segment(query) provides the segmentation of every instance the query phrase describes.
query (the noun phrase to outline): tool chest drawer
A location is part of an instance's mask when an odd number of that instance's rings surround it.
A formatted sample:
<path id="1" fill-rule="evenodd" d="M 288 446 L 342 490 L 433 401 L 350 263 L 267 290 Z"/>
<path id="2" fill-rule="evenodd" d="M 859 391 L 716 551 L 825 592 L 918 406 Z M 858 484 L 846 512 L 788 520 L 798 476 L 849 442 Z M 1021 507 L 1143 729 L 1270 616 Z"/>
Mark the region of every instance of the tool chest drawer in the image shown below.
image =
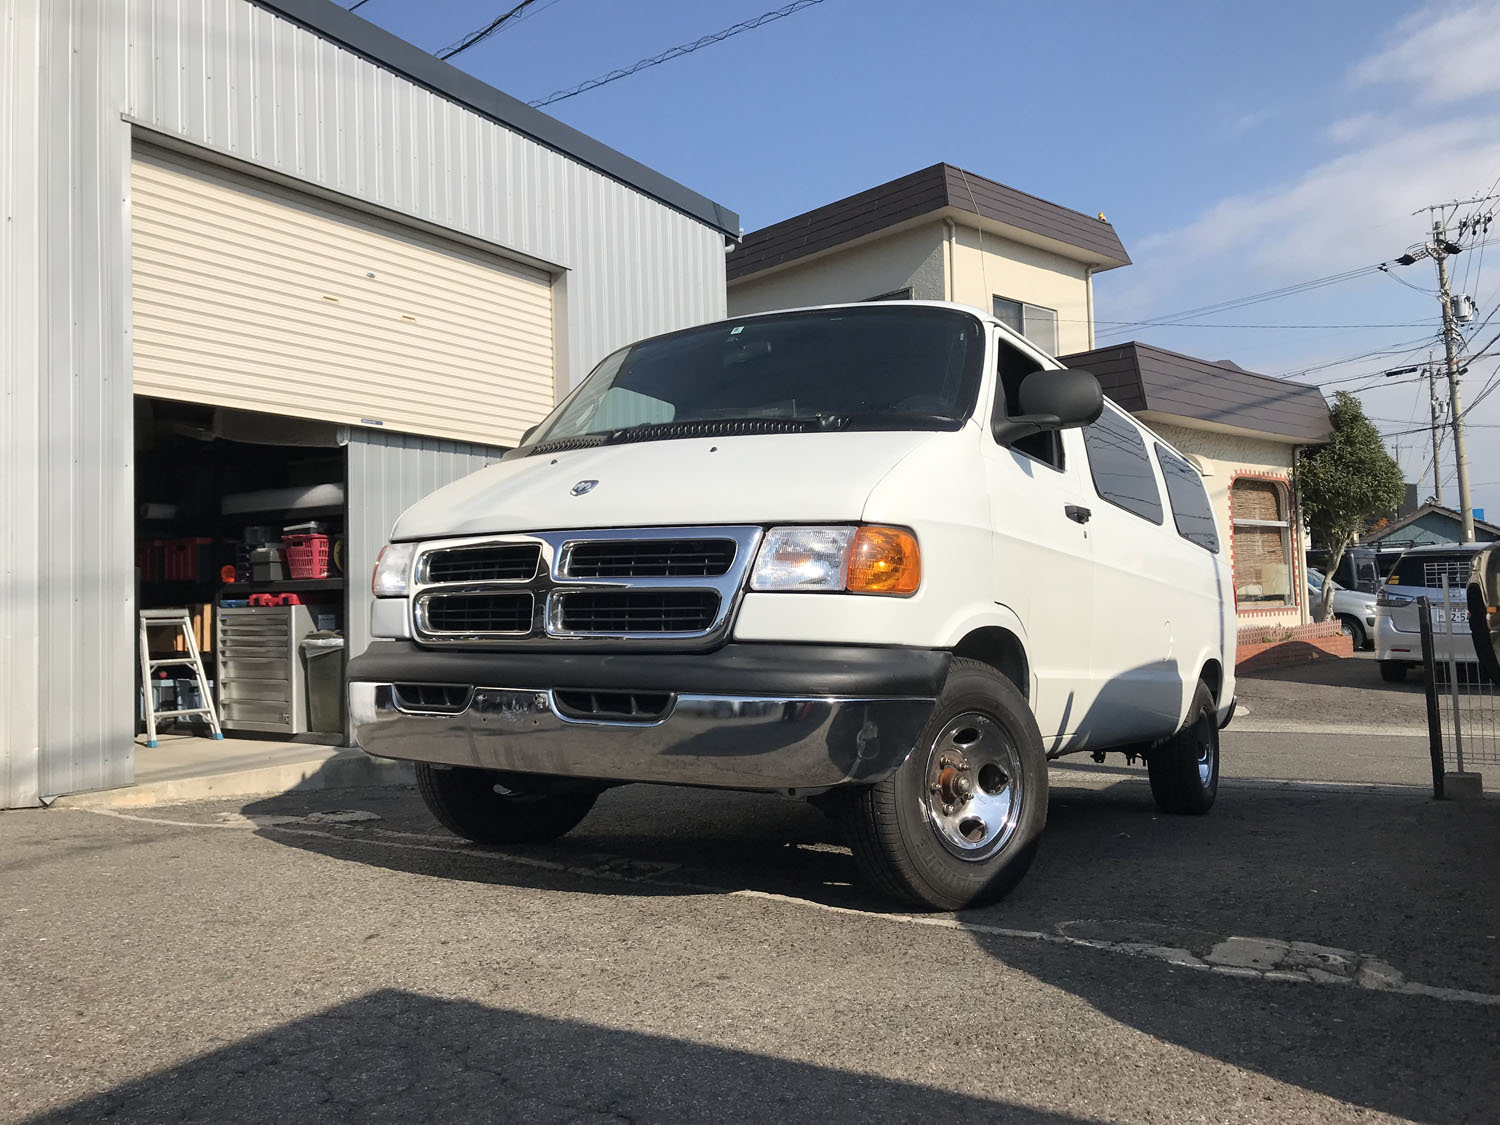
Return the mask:
<path id="1" fill-rule="evenodd" d="M 306 605 L 220 608 L 217 618 L 216 652 L 222 725 L 227 729 L 296 734 L 307 730 L 305 676 L 300 650 L 301 641 L 314 630 L 314 622 Z"/>

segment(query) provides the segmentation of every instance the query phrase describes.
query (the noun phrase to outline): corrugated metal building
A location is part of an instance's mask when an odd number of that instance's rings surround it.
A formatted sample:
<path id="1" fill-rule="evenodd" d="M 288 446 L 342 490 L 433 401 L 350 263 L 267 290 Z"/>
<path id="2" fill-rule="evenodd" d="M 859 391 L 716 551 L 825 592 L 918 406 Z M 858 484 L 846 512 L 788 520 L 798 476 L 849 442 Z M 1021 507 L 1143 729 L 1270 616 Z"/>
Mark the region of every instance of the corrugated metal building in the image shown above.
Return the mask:
<path id="1" fill-rule="evenodd" d="M 601 357 L 626 341 L 724 315 L 724 239 L 739 231 L 735 214 L 323 0 L 0 0 L 0 589 L 0 808 L 132 780 L 135 686 L 136 395 L 223 411 L 255 411 L 328 423 L 346 452 L 347 635 L 355 653 L 366 643 L 363 581 L 392 521 L 406 503 L 494 458 Z"/>

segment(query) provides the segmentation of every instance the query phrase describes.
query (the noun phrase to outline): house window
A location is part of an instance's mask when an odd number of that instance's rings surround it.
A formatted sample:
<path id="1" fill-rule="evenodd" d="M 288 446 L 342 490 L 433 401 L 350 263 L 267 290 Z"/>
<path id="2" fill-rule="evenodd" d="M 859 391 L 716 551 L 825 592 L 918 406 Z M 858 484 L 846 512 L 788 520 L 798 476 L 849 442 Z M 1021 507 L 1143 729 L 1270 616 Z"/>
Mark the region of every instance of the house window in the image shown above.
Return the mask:
<path id="1" fill-rule="evenodd" d="M 1231 509 L 1236 600 L 1239 605 L 1261 608 L 1295 605 L 1291 558 L 1291 529 L 1286 486 L 1273 481 L 1240 478 L 1232 484 Z"/>
<path id="2" fill-rule="evenodd" d="M 992 299 L 993 315 L 1000 321 L 1022 335 L 1033 344 L 1050 355 L 1056 355 L 1058 350 L 1058 318 L 1056 310 L 995 295 Z"/>

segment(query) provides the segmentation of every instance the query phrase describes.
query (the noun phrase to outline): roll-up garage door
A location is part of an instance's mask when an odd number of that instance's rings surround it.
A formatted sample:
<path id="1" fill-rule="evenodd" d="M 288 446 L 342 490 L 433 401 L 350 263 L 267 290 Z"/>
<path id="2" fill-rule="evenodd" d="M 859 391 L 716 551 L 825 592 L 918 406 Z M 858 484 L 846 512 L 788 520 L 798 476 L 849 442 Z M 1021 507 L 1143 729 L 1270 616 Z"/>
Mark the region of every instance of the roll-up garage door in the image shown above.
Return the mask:
<path id="1" fill-rule="evenodd" d="M 132 163 L 132 234 L 134 389 L 140 394 L 499 445 L 515 445 L 525 429 L 545 415 L 555 398 L 551 280 L 544 272 L 326 202 L 170 154 L 137 148 Z"/>

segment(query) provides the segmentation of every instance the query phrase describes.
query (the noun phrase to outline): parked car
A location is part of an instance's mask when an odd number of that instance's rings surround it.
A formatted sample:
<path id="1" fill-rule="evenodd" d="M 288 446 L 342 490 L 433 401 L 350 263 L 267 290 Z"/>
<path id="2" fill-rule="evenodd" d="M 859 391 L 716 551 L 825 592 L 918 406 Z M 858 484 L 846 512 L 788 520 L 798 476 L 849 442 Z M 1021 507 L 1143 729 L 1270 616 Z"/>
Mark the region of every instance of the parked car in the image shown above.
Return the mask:
<path id="1" fill-rule="evenodd" d="M 901 301 L 747 316 L 648 339 L 613 353 L 501 462 L 436 492 L 402 514 L 373 574 L 372 646 L 349 666 L 352 727 L 368 753 L 416 762 L 419 789 L 435 817 L 455 833 L 486 844 L 554 839 L 578 824 L 606 786 L 633 781 L 756 790 L 813 798 L 840 818 L 865 877 L 887 895 L 925 908 L 954 909 L 1000 897 L 1027 869 L 1047 817 L 1048 759 L 1075 752 L 1144 756 L 1156 805 L 1171 813 L 1205 813 L 1214 801 L 1219 773 L 1218 731 L 1233 713 L 1236 618 L 1226 549 L 1199 472 L 1170 445 L 1103 398 L 1095 377 L 1059 365 L 988 315 L 956 305 Z"/>
<path id="2" fill-rule="evenodd" d="M 1345 634 L 1351 637 L 1354 647 L 1358 649 L 1373 647 L 1376 607 L 1376 594 L 1346 589 L 1335 581 L 1330 609 Z M 1320 597 L 1325 578 L 1322 572 L 1310 567 L 1307 572 L 1309 604 L 1316 602 Z"/>
<path id="3" fill-rule="evenodd" d="M 1409 669 L 1419 666 L 1422 658 L 1418 600 L 1425 597 L 1431 605 L 1435 659 L 1443 663 L 1451 658 L 1460 663 L 1472 663 L 1476 660 L 1473 640 L 1469 631 L 1466 593 L 1475 554 L 1484 549 L 1485 544 L 1442 544 L 1408 549 L 1400 556 L 1377 596 L 1375 637 L 1376 655 L 1382 677 L 1389 682 L 1401 682 Z M 1449 606 L 1444 610 L 1442 584 L 1445 575 L 1449 583 Z"/>

